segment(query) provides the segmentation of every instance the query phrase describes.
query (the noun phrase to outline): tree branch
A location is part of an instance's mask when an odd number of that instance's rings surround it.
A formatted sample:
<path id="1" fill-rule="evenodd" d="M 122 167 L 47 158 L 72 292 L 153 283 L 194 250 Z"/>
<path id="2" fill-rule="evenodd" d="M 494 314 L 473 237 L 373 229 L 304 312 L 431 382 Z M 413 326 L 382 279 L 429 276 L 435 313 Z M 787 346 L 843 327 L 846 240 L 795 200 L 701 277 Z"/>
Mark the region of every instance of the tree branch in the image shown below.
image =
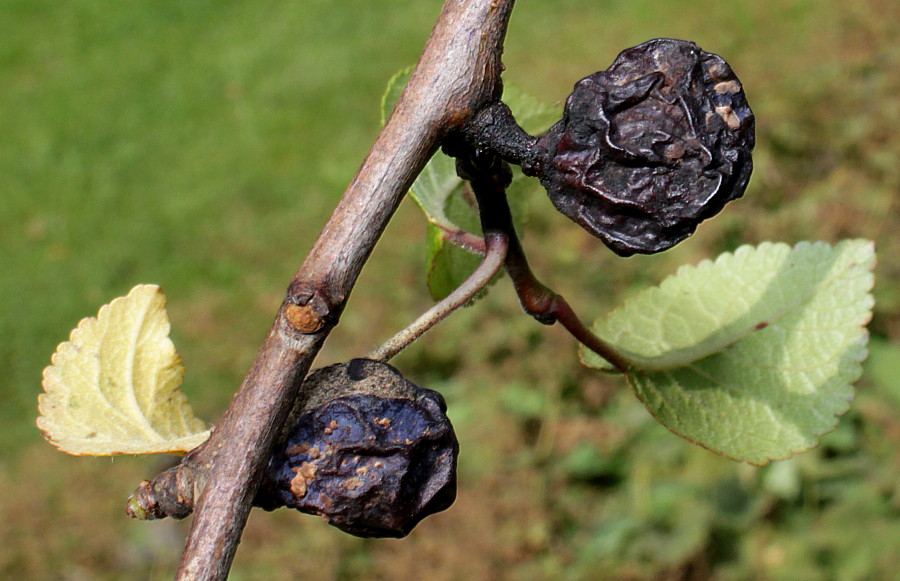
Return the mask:
<path id="1" fill-rule="evenodd" d="M 446 0 L 435 28 L 397 106 L 299 271 L 290 283 L 287 296 L 266 339 L 232 403 L 206 444 L 183 460 L 208 473 L 198 501 L 177 579 L 221 580 L 227 576 L 262 473 L 276 436 L 296 399 L 309 396 L 301 392 L 301 384 L 323 342 L 336 323 L 360 271 L 404 194 L 448 132 L 457 129 L 482 107 L 501 97 L 502 45 L 514 0 Z"/>

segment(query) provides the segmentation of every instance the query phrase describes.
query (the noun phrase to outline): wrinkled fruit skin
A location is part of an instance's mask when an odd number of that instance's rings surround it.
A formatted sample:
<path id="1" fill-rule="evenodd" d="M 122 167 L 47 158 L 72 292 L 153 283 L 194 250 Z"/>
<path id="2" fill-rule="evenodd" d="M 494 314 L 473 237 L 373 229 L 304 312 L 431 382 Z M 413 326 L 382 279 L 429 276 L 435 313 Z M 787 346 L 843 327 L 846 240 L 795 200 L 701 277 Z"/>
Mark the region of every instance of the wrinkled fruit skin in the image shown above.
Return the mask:
<path id="1" fill-rule="evenodd" d="M 545 160 L 540 179 L 557 209 L 600 239 L 620 256 L 663 251 L 691 235 L 701 221 L 718 213 L 727 202 L 742 196 L 752 170 L 751 152 L 754 144 L 754 118 L 737 78 L 722 57 L 704 52 L 693 42 L 658 38 L 622 52 L 609 69 L 591 75 L 577 83 L 565 106 L 564 118 L 537 142 Z"/>
<path id="2" fill-rule="evenodd" d="M 329 523 L 353 535 L 364 537 L 404 537 L 425 517 L 448 508 L 455 501 L 458 445 L 453 429 L 445 414 L 446 408 L 443 398 L 436 392 L 419 388 L 415 399 L 388 398 L 359 394 L 337 398 L 300 417 L 285 446 L 271 460 L 269 472 L 285 505 L 306 513 L 322 515 Z"/>

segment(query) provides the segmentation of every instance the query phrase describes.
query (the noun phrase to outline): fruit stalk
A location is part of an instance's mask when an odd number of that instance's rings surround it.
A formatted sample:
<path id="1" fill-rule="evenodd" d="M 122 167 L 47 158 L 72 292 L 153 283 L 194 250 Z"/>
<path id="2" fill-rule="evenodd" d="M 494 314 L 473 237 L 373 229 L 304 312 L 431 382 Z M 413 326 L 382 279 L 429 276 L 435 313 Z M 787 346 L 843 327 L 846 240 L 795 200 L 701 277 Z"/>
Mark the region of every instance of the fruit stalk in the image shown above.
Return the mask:
<path id="1" fill-rule="evenodd" d="M 485 235 L 494 232 L 502 232 L 509 239 L 504 266 L 513 283 L 523 309 L 541 323 L 551 325 L 558 322 L 580 342 L 608 361 L 619 371 L 624 373 L 629 367 L 628 360 L 596 335 L 583 323 L 566 300 L 538 280 L 529 266 L 525 253 L 516 233 L 505 191 L 511 181 L 512 175 L 508 164 L 493 154 L 469 148 L 457 141 L 451 141 L 444 149 L 457 157 L 457 174 L 469 181 L 476 198 Z"/>

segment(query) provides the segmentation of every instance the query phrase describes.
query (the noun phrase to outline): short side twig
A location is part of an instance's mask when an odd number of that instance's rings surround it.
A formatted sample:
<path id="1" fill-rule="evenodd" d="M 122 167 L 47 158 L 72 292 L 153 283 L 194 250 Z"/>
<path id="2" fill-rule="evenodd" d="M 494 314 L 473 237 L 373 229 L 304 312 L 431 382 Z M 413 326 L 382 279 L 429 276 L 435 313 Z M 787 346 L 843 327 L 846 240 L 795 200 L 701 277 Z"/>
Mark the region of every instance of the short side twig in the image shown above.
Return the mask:
<path id="1" fill-rule="evenodd" d="M 505 234 L 497 232 L 487 232 L 485 236 L 485 256 L 474 272 L 454 291 L 427 311 L 406 328 L 396 334 L 365 357 L 369 359 L 388 361 L 414 341 L 454 311 L 470 301 L 487 286 L 504 264 L 508 246 L 508 239 Z"/>

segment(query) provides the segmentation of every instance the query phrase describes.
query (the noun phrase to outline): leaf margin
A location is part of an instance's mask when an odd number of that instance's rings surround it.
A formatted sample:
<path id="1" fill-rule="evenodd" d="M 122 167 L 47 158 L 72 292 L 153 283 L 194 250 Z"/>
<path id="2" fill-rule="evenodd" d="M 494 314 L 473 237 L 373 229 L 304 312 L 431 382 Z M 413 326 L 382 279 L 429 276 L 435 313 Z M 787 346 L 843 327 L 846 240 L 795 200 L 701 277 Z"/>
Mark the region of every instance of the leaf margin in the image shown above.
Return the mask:
<path id="1" fill-rule="evenodd" d="M 735 456 L 679 431 L 669 422 L 663 420 L 654 408 L 642 395 L 637 383 L 642 373 L 648 374 L 682 370 L 706 359 L 725 353 L 746 337 L 741 337 L 723 347 L 719 352 L 702 356 L 679 367 L 661 367 L 648 370 L 637 367 L 625 373 L 626 382 L 653 418 L 671 432 L 690 442 L 726 458 L 759 466 L 775 461 L 786 460 L 818 446 L 820 437 L 834 430 L 838 423 L 838 418 L 849 411 L 854 397 L 853 385 L 863 375 L 863 363 L 867 356 L 868 331 L 866 327 L 871 320 L 874 303 L 872 292 L 875 283 L 874 270 L 877 258 L 873 241 L 864 239 L 847 239 L 832 245 L 822 242 L 800 242 L 792 246 L 781 243 L 766 242 L 756 246 L 745 245 L 731 253 L 724 253 L 712 260 L 705 260 L 696 265 L 683 265 L 658 285 L 641 291 L 628 299 L 625 303 L 595 323 L 595 327 L 605 320 L 609 320 L 614 312 L 632 308 L 646 292 L 653 290 L 657 291 L 670 279 L 687 270 L 697 269 L 702 264 L 715 266 L 723 256 L 735 254 L 742 249 L 758 250 L 766 246 L 779 245 L 787 247 L 790 254 L 806 247 L 825 246 L 839 256 L 842 251 L 855 245 L 856 251 L 862 253 L 862 260 L 851 261 L 846 270 L 862 267 L 859 283 L 864 294 L 859 297 L 859 308 L 865 312 L 851 322 L 856 335 L 840 345 L 842 351 L 834 356 L 841 358 L 841 363 L 851 366 L 851 370 L 844 369 L 841 381 L 847 394 L 840 409 L 828 410 L 827 416 L 834 420 L 830 425 L 806 435 L 811 444 L 788 449 L 781 455 L 751 458 Z M 578 356 L 585 366 L 604 371 L 611 371 L 611 366 L 581 345 Z M 843 357 L 849 353 L 849 360 Z M 762 331 L 766 327 L 757 327 Z"/>
<path id="2" fill-rule="evenodd" d="M 35 422 L 45 439 L 60 451 L 76 456 L 104 456 L 166 453 L 183 454 L 200 445 L 209 437 L 210 429 L 194 431 L 207 425 L 194 416 L 186 396 L 180 389 L 183 380 L 184 366 L 169 336 L 170 325 L 165 306 L 165 295 L 158 285 L 141 284 L 132 288 L 127 295 L 117 297 L 100 308 L 96 316 L 82 318 L 70 334 L 68 340 L 60 343 L 51 357 L 51 365 L 44 368 L 42 375 L 43 392 L 38 396 L 38 417 Z M 175 420 L 187 433 L 178 437 L 167 437 L 159 432 L 146 415 L 141 416 L 156 437 L 144 440 L 132 439 L 121 443 L 72 437 L 72 428 L 58 422 L 59 418 L 65 418 L 72 394 L 60 374 L 64 371 L 72 371 L 71 364 L 77 362 L 83 350 L 98 360 L 98 370 L 79 369 L 80 374 L 96 371 L 97 390 L 104 377 L 100 372 L 99 353 L 106 344 L 100 342 L 96 345 L 85 344 L 89 334 L 105 334 L 105 329 L 111 318 L 134 301 L 146 298 L 146 311 L 158 306 L 162 340 L 158 352 L 163 362 L 152 370 L 155 375 L 169 372 L 163 388 L 155 391 L 168 395 L 168 400 L 185 414 Z M 132 393 L 136 406 L 140 407 L 137 394 Z M 122 412 L 109 404 L 118 413 Z M 83 423 L 88 429 L 91 424 Z"/>

